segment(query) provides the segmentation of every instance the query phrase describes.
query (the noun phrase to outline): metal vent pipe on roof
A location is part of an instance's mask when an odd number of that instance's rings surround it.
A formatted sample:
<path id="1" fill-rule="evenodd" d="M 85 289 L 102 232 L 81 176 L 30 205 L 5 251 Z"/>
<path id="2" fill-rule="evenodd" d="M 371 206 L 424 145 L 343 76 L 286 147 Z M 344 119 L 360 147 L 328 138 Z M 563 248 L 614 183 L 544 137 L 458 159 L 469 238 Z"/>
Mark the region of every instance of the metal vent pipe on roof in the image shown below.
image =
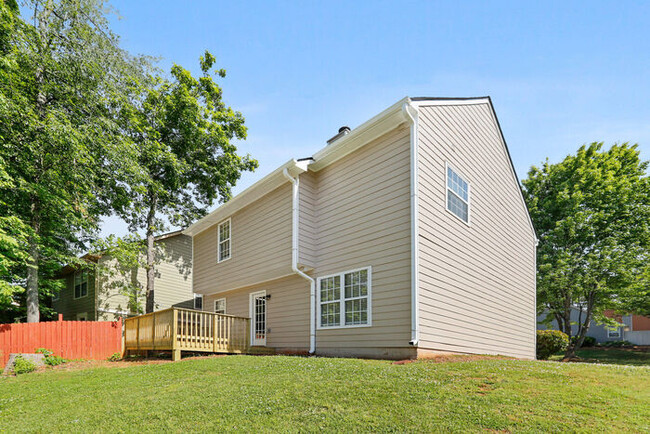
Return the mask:
<path id="1" fill-rule="evenodd" d="M 337 134 L 328 140 L 327 139 L 327 144 L 329 145 L 337 140 L 342 137 L 350 133 L 351 129 L 347 126 L 344 126 L 340 127 Z"/>

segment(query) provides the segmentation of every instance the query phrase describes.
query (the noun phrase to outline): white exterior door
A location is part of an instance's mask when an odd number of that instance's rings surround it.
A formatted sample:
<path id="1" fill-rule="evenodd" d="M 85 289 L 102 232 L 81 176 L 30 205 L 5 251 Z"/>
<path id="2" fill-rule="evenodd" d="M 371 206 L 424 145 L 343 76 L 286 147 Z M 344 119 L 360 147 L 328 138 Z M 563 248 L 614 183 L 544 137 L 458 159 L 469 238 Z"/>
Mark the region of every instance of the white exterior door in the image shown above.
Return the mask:
<path id="1" fill-rule="evenodd" d="M 267 314 L 266 303 L 267 305 L 266 291 L 261 291 L 250 294 L 250 307 L 251 329 L 251 346 L 266 346 L 266 333 L 267 327 L 266 322 Z"/>

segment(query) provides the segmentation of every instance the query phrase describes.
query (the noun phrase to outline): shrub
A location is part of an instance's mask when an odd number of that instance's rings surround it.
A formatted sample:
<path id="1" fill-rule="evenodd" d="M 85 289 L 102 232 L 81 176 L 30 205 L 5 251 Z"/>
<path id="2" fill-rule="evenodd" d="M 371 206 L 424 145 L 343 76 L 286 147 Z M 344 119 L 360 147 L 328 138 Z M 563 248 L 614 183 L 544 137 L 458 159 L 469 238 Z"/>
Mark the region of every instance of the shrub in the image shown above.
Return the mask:
<path id="1" fill-rule="evenodd" d="M 537 357 L 541 360 L 545 360 L 555 353 L 565 350 L 569 343 L 569 338 L 565 333 L 555 330 L 537 330 Z"/>
<path id="2" fill-rule="evenodd" d="M 36 369 L 36 364 L 29 360 L 21 356 L 17 356 L 14 362 L 13 372 L 17 375 L 19 375 L 35 371 Z"/>
<path id="3" fill-rule="evenodd" d="M 44 358 L 46 358 L 52 355 L 53 355 L 53 351 L 43 348 L 39 348 L 34 352 L 42 354 L 46 357 Z"/>
<path id="4" fill-rule="evenodd" d="M 45 361 L 44 359 L 45 364 L 49 365 L 50 366 L 56 366 L 61 364 L 66 363 L 66 360 L 60 356 L 58 356 L 54 355 L 53 351 L 43 348 L 38 348 L 35 353 L 40 353 L 44 355 L 45 357 Z"/>
<path id="5" fill-rule="evenodd" d="M 590 336 L 586 336 L 583 342 L 583 347 L 594 347 L 596 344 L 597 343 L 596 338 Z"/>
<path id="6" fill-rule="evenodd" d="M 634 344 L 628 341 L 624 340 L 619 340 L 621 341 L 608 341 L 601 344 L 602 346 L 607 347 L 618 347 L 629 346 L 633 346 Z"/>
<path id="7" fill-rule="evenodd" d="M 596 338 L 590 336 L 586 336 L 583 342 L 582 347 L 591 347 L 596 346 L 597 343 Z M 578 337 L 574 336 L 571 338 L 571 342 L 574 343 L 577 341 L 577 338 Z"/>
<path id="8" fill-rule="evenodd" d="M 122 357 L 120 353 L 118 352 L 114 352 L 108 359 L 108 361 L 112 362 L 116 362 L 122 360 Z"/>

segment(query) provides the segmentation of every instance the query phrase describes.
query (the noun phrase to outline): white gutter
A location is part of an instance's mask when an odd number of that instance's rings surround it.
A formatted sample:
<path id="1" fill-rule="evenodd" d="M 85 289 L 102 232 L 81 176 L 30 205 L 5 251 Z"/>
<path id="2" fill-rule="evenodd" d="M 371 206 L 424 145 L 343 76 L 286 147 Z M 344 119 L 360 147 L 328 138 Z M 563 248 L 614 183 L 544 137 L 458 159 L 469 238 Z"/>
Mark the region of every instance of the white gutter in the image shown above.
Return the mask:
<path id="1" fill-rule="evenodd" d="M 294 273 L 302 277 L 310 282 L 310 344 L 309 353 L 312 354 L 315 352 L 316 340 L 316 325 L 315 321 L 316 301 L 315 280 L 298 268 L 299 224 L 299 177 L 292 177 L 285 167 L 282 174 L 292 183 L 292 269 Z"/>
<path id="2" fill-rule="evenodd" d="M 409 100 L 402 105 L 402 110 L 410 125 L 410 177 L 411 243 L 411 341 L 408 343 L 413 346 L 417 346 L 419 341 L 419 251 L 418 247 L 419 243 L 419 229 L 418 225 L 419 217 L 418 184 L 418 172 L 417 119 L 418 113 L 417 108 L 413 107 Z M 413 115 L 410 110 L 415 110 Z"/>

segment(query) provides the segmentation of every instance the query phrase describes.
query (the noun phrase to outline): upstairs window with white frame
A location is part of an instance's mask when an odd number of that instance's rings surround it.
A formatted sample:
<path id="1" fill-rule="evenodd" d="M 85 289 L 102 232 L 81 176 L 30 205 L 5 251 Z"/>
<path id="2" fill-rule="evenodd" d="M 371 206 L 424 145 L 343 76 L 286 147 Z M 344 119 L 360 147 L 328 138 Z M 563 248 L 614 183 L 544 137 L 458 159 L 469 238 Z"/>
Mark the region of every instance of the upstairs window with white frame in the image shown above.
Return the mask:
<path id="1" fill-rule="evenodd" d="M 214 313 L 221 314 L 226 314 L 226 300 L 225 298 L 221 298 L 214 301 Z"/>
<path id="2" fill-rule="evenodd" d="M 224 221 L 218 225 L 218 262 L 225 261 L 231 257 L 231 220 L 229 219 Z"/>
<path id="3" fill-rule="evenodd" d="M 446 205 L 448 210 L 463 221 L 469 224 L 470 191 L 470 185 L 460 174 L 447 165 Z"/>
<path id="4" fill-rule="evenodd" d="M 319 298 L 319 328 L 337 328 L 371 325 L 371 267 L 350 271 L 334 275 L 318 278 Z"/>
<path id="5" fill-rule="evenodd" d="M 202 310 L 203 308 L 203 295 L 201 294 L 196 294 L 195 292 L 194 297 L 194 309 L 197 310 Z"/>
<path id="6" fill-rule="evenodd" d="M 88 275 L 87 271 L 79 271 L 74 274 L 74 299 L 81 298 L 87 296 L 88 292 Z"/>

